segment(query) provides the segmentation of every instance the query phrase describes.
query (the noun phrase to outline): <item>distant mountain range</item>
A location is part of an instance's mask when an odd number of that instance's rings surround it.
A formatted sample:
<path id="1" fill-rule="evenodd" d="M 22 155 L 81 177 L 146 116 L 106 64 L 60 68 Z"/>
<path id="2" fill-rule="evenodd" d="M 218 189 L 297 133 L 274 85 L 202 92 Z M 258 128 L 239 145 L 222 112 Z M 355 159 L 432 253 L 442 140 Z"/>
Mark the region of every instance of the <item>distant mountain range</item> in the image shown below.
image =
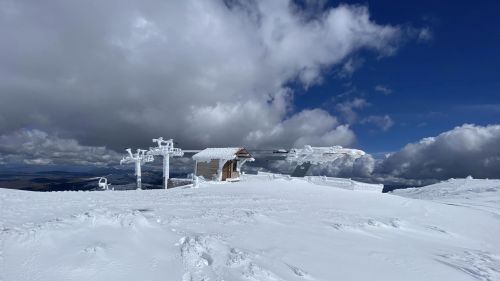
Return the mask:
<path id="1" fill-rule="evenodd" d="M 80 171 L 76 170 L 72 171 L 46 170 L 39 171 L 39 170 L 32 171 L 26 170 L 5 169 L 0 171 L 0 188 L 4 188 L 35 191 L 66 191 L 89 190 L 98 190 L 98 183 L 99 177 L 103 176 L 107 178 L 112 188 L 119 189 L 135 189 L 135 183 L 136 179 L 133 169 L 97 168 L 84 171 Z M 143 189 L 157 189 L 162 188 L 162 172 L 154 170 L 146 170 L 142 172 Z M 186 177 L 186 175 L 180 174 L 171 174 L 171 177 Z"/>

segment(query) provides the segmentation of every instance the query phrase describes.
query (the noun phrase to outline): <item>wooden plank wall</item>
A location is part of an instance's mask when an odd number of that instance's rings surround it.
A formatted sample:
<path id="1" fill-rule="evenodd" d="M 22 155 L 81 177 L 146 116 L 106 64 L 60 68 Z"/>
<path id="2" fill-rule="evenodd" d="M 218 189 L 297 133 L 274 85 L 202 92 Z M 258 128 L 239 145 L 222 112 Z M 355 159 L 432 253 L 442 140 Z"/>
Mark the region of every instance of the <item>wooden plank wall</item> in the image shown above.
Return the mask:
<path id="1" fill-rule="evenodd" d="M 218 164 L 219 160 L 212 160 L 209 162 L 199 162 L 197 163 L 196 172 L 196 176 L 202 176 L 207 180 L 215 180 L 217 175 Z M 225 168 L 229 168 L 230 170 L 230 178 L 237 178 L 240 176 L 239 172 L 235 171 L 233 171 L 234 160 L 232 160 L 225 164 L 230 166 Z M 227 169 L 225 172 L 223 168 L 223 173 L 227 173 Z M 225 177 L 224 175 L 223 178 Z"/>
<path id="2" fill-rule="evenodd" d="M 197 165 L 196 175 L 198 176 L 202 176 L 207 180 L 212 180 L 216 177 L 217 173 L 218 165 L 218 160 L 212 160 L 209 162 L 198 162 Z"/>
<path id="3" fill-rule="evenodd" d="M 233 165 L 236 165 L 236 160 L 232 160 L 231 163 L 231 178 L 238 178 L 240 175 L 238 171 L 233 171 Z"/>

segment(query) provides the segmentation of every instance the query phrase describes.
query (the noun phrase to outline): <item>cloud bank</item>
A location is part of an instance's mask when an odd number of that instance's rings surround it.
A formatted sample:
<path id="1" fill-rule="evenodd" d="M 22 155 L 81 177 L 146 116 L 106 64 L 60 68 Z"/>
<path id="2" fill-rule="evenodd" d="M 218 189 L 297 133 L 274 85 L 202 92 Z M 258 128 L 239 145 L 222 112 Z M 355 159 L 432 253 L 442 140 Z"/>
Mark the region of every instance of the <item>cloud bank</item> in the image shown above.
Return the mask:
<path id="1" fill-rule="evenodd" d="M 469 124 L 465 124 L 434 137 L 425 138 L 417 142 L 408 144 L 399 151 L 389 154 L 384 159 L 376 160 L 369 154 L 357 159 L 342 157 L 329 163 L 311 166 L 309 174 L 364 179 L 370 181 L 402 185 L 419 185 L 450 178 L 463 178 L 469 175 L 479 178 L 498 178 L 500 174 L 500 125 L 479 126 Z M 8 163 L 38 165 L 56 164 L 83 165 L 115 165 L 120 161 L 121 155 L 105 147 L 86 146 L 73 139 L 65 138 L 38 130 L 20 130 L 8 135 L 0 135 L 0 164 Z M 291 173 L 297 164 L 281 161 L 258 161 L 254 164 L 249 163 L 246 171 L 255 172 L 260 169 L 281 173 Z M 174 168 L 187 173 L 192 170 L 192 161 L 186 158 L 174 160 Z M 314 143 L 312 139 L 301 139 L 307 143 Z M 309 114 L 326 114 L 321 112 Z"/>
<path id="2" fill-rule="evenodd" d="M 50 135 L 45 132 L 38 130 L 21 130 L 8 135 L 0 135 L 0 163 L 38 165 L 60 164 L 75 165 L 100 165 L 115 164 L 120 160 L 121 156 L 117 153 L 104 147 L 98 147 L 86 146 L 79 144 L 76 140 L 63 138 L 54 135 Z"/>
<path id="3" fill-rule="evenodd" d="M 348 157 L 343 157 L 328 163 L 313 165 L 309 171 L 309 175 L 318 175 L 355 178 L 395 185 L 421 185 L 451 178 L 464 178 L 470 175 L 477 178 L 500 178 L 500 125 L 479 126 L 469 124 L 465 124 L 448 131 L 444 132 L 435 137 L 425 138 L 417 142 L 408 144 L 398 151 L 388 155 L 383 159 L 376 160 L 369 154 L 355 160 Z M 297 164 L 281 161 L 277 161 L 266 166 L 265 162 L 262 166 L 267 170 L 280 173 L 291 173 Z"/>
<path id="4" fill-rule="evenodd" d="M 271 146 L 330 145 L 352 145 L 356 138 L 354 132 L 330 113 L 320 109 L 296 110 L 293 101 L 293 90 L 286 85 L 293 81 L 306 88 L 322 81 L 325 70 L 346 63 L 358 50 L 370 50 L 378 57 L 390 55 L 396 51 L 404 34 L 398 26 L 375 24 L 365 6 L 345 5 L 324 9 L 320 2 L 308 1 L 300 7 L 287 0 L 265 1 L 96 1 L 20 1 L 0 0 L 0 33 L 3 39 L 0 48 L 0 134 L 10 134 L 26 127 L 59 133 L 74 139 L 87 146 L 108 146 L 116 151 L 131 146 L 145 146 L 144 140 L 159 136 L 175 138 L 183 148 L 223 145 Z"/>
<path id="5" fill-rule="evenodd" d="M 381 174 L 386 174 L 395 177 L 409 179 L 446 179 L 454 177 L 465 177 L 469 175 L 480 178 L 500 178 L 500 125 L 478 126 L 469 124 L 465 124 L 449 131 L 442 133 L 435 137 L 424 138 L 418 142 L 409 144 L 399 151 L 391 154 L 378 165 L 375 172 Z"/>

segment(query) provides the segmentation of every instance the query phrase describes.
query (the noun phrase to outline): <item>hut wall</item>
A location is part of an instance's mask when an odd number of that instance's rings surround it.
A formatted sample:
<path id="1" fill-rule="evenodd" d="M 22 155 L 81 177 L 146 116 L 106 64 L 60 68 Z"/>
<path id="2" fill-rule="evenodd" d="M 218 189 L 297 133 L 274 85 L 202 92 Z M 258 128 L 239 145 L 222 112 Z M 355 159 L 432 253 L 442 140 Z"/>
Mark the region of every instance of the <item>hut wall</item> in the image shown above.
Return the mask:
<path id="1" fill-rule="evenodd" d="M 209 162 L 198 162 L 197 164 L 196 171 L 196 175 L 198 176 L 202 176 L 206 179 L 208 180 L 212 180 L 216 177 L 217 173 L 218 165 L 218 160 L 212 160 Z"/>
<path id="2" fill-rule="evenodd" d="M 240 175 L 240 173 L 236 170 L 237 160 L 233 160 L 232 162 L 231 169 L 231 178 L 238 178 Z"/>
<path id="3" fill-rule="evenodd" d="M 223 181 L 229 179 L 239 178 L 240 174 L 237 170 L 236 172 L 236 165 L 237 161 L 235 160 L 232 160 L 228 161 L 224 164 L 223 171 L 222 179 Z"/>

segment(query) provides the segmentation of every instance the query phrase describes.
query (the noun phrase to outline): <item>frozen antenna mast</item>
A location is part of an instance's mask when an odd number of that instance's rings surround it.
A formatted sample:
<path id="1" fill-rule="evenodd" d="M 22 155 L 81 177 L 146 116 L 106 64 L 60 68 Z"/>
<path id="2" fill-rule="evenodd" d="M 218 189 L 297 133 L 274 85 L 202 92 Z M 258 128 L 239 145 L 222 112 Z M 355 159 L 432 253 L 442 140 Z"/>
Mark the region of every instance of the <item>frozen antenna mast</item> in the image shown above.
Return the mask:
<path id="1" fill-rule="evenodd" d="M 120 165 L 124 164 L 135 163 L 135 174 L 137 177 L 137 188 L 141 190 L 141 165 L 148 162 L 152 162 L 154 159 L 152 154 L 146 153 L 146 150 L 138 149 L 137 149 L 137 153 L 133 154 L 130 148 L 125 150 L 129 153 L 129 155 L 122 158 L 121 162 L 120 160 Z"/>
<path id="2" fill-rule="evenodd" d="M 165 140 L 161 137 L 159 138 L 151 140 L 159 145 L 158 146 L 150 149 L 149 153 L 152 155 L 159 155 L 163 156 L 163 172 L 164 188 L 167 189 L 168 182 L 169 176 L 169 157 L 180 157 L 184 154 L 182 150 L 178 148 L 174 148 L 174 144 L 173 139 Z"/>

